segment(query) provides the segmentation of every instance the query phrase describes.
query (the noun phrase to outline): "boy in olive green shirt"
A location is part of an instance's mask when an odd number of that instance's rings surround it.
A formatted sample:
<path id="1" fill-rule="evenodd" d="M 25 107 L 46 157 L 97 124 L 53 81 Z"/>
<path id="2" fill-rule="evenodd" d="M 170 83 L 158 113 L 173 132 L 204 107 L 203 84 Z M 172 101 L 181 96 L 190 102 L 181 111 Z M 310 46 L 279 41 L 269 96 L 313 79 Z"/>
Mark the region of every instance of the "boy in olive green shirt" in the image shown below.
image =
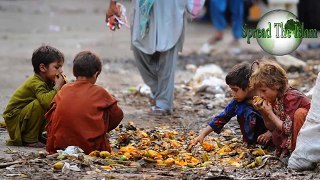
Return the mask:
<path id="1" fill-rule="evenodd" d="M 53 47 L 47 45 L 43 45 L 33 52 L 32 59 L 32 63 L 34 70 L 34 75 L 30 77 L 21 85 L 16 90 L 10 100 L 3 114 L 3 117 L 5 121 L 10 138 L 7 142 L 7 145 L 20 146 L 22 145 L 32 147 L 43 147 L 46 145 L 38 141 L 43 131 L 45 124 L 44 115 L 48 109 L 53 98 L 65 82 L 64 78 L 62 76 L 62 68 L 64 61 L 64 56 L 60 51 Z"/>

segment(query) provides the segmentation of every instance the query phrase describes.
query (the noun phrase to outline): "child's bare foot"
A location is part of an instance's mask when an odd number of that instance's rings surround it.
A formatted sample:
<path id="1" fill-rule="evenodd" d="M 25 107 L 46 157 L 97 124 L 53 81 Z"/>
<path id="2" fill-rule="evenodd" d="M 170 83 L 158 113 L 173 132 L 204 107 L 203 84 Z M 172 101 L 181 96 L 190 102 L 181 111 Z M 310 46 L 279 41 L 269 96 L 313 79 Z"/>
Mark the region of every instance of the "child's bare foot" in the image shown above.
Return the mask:
<path id="1" fill-rule="evenodd" d="M 40 142 L 35 142 L 37 143 L 26 143 L 23 145 L 27 147 L 38 148 L 44 148 L 45 146 L 46 145 Z"/>

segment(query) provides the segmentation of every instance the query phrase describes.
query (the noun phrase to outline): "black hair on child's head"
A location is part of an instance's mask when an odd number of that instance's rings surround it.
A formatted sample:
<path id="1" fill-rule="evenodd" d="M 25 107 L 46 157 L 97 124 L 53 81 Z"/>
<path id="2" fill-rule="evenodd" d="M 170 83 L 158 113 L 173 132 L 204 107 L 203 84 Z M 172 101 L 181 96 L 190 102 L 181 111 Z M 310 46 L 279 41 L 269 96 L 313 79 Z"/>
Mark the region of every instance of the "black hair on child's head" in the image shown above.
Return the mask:
<path id="1" fill-rule="evenodd" d="M 250 64 L 246 62 L 242 62 L 242 63 L 236 65 L 232 67 L 231 71 L 228 73 L 225 80 L 226 80 L 226 84 L 239 87 L 243 90 L 245 90 L 248 86 L 249 88 L 249 80 L 251 73 L 251 66 Z"/>
<path id="2" fill-rule="evenodd" d="M 88 77 L 92 77 L 97 71 L 99 75 L 100 73 L 102 68 L 102 64 L 100 58 L 96 55 L 93 53 L 89 51 L 82 51 L 75 56 L 73 63 L 73 73 L 75 77 L 81 76 Z"/>
<path id="3" fill-rule="evenodd" d="M 49 65 L 49 64 L 55 61 L 60 61 L 64 62 L 64 55 L 57 49 L 51 46 L 47 45 L 42 45 L 33 52 L 32 57 L 32 63 L 34 70 L 34 72 L 38 74 L 40 71 L 40 67 L 39 69 L 40 64 L 44 64 L 47 68 Z"/>

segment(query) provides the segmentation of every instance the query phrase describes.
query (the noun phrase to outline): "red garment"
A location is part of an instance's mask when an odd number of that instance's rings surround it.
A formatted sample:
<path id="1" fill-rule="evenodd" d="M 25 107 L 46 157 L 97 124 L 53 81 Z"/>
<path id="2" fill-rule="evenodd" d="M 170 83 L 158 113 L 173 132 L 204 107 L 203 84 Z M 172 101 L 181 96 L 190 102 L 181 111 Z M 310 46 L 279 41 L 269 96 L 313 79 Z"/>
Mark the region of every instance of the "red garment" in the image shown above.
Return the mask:
<path id="1" fill-rule="evenodd" d="M 50 110 L 46 113 L 47 126 L 46 126 L 48 138 L 47 141 L 46 149 L 50 154 L 55 152 L 60 149 L 64 149 L 69 146 L 78 146 L 87 154 L 94 150 L 104 150 L 111 151 L 108 139 L 106 137 L 106 133 L 115 128 L 119 124 L 123 117 L 123 112 L 117 105 L 116 99 L 109 94 L 106 90 L 101 87 L 82 80 L 78 80 L 73 83 L 67 84 L 60 90 L 53 100 Z"/>
<path id="2" fill-rule="evenodd" d="M 277 155 L 285 155 L 292 152 L 294 150 L 295 142 L 291 142 L 296 140 L 296 138 L 293 139 L 294 132 L 292 127 L 295 126 L 300 127 L 295 129 L 297 135 L 299 131 L 304 121 L 306 116 L 303 117 L 297 110 L 299 109 L 303 109 L 305 115 L 309 111 L 311 102 L 309 98 L 297 90 L 291 87 L 290 86 L 281 99 L 277 99 L 275 104 L 273 106 L 273 111 L 283 122 L 282 130 L 277 129 L 272 132 L 272 136 L 273 142 L 276 148 Z"/>
<path id="3" fill-rule="evenodd" d="M 298 108 L 294 115 L 293 133 L 292 140 L 292 150 L 294 150 L 296 146 L 296 142 L 298 134 L 306 119 L 307 113 L 308 115 L 308 110 L 303 108 Z"/>

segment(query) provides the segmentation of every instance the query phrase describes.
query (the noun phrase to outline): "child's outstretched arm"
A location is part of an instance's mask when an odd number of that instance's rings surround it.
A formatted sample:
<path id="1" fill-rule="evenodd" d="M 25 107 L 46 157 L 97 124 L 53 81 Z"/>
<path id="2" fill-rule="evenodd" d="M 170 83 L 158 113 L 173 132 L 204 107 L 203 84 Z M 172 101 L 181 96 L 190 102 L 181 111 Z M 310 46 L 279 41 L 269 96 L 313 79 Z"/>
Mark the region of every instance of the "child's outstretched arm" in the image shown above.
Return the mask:
<path id="1" fill-rule="evenodd" d="M 189 150 L 198 143 L 202 144 L 205 137 L 213 131 L 214 130 L 210 127 L 212 126 L 207 126 L 206 128 L 202 130 L 200 134 L 195 138 L 192 140 L 191 141 L 189 146 L 188 149 Z"/>
<path id="2" fill-rule="evenodd" d="M 233 100 L 227 105 L 228 106 L 224 109 L 225 110 L 218 115 L 218 116 L 211 118 L 211 120 L 206 128 L 202 130 L 200 134 L 196 138 L 191 141 L 189 146 L 188 148 L 189 150 L 199 142 L 202 144 L 203 141 L 205 137 L 213 131 L 214 131 L 219 134 L 226 123 L 227 124 L 230 120 L 230 119 L 236 115 L 235 110 L 235 109 L 237 105 L 237 101 Z"/>

